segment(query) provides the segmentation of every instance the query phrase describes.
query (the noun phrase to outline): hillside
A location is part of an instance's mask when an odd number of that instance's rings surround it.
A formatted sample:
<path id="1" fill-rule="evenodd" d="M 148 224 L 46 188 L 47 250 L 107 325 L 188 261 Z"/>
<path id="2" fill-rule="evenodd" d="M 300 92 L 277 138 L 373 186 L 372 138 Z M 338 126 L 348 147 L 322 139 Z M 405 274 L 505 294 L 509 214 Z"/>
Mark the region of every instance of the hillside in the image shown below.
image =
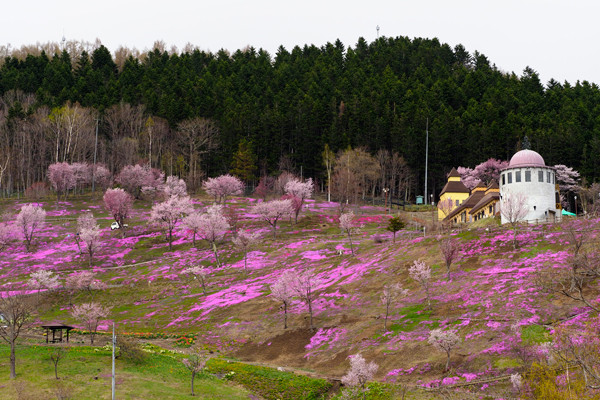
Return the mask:
<path id="1" fill-rule="evenodd" d="M 24 289 L 30 273 L 42 268 L 54 271 L 63 279 L 75 271 L 88 270 L 86 255 L 79 255 L 74 238 L 76 219 L 83 209 L 92 211 L 102 227 L 102 243 L 91 268 L 108 288 L 76 293 L 72 299 L 74 305 L 93 300 L 111 308 L 109 319 L 100 322 L 100 329 L 107 331 L 113 318 L 119 331 L 153 334 L 196 335 L 196 343 L 216 354 L 263 365 L 313 373 L 326 378 L 340 378 L 349 367 L 348 356 L 358 353 L 380 365 L 375 380 L 407 386 L 414 397 L 425 388 L 469 384 L 458 389 L 465 397 L 470 392 L 497 397 L 511 390 L 507 377 L 517 371 L 523 373 L 531 359 L 522 355 L 551 338 L 558 325 L 581 332 L 598 314 L 580 303 L 557 295 L 549 296 L 536 285 L 537 271 L 567 269 L 573 245 L 572 225 L 590 240 L 596 240 L 597 221 L 569 221 L 554 225 L 529 226 L 519 230 L 516 250 L 512 244 L 512 231 L 496 226 L 423 237 L 422 231 L 400 230 L 393 244 L 382 207 L 355 206 L 356 221 L 363 227 L 352 238 L 357 254 L 351 255 L 348 237 L 339 230 L 337 204 L 310 199 L 297 224 L 283 220 L 274 239 L 269 226 L 248 209 L 257 200 L 239 197 L 227 201 L 238 217 L 238 228 L 261 232 L 262 240 L 248 253 L 245 271 L 243 253 L 233 247 L 230 233 L 218 247 L 222 266 L 216 266 L 212 250 L 201 240 L 193 247 L 190 236 L 179 229 L 171 252 L 163 234 L 147 224 L 150 203 L 138 202 L 124 237 L 109 228 L 111 219 L 98 201 L 84 195 L 65 202 L 43 202 L 49 219 L 35 241 L 35 248 L 28 253 L 22 243 L 12 243 L 0 256 L 0 281 L 5 291 Z M 295 298 L 288 311 L 288 329 L 284 329 L 282 305 L 273 299 L 269 288 L 285 269 L 315 272 L 317 281 L 313 306 L 315 329 L 310 329 L 307 304 Z M 69 298 L 62 290 L 55 293 L 41 293 L 47 300 L 40 310 L 39 321 L 61 320 L 79 327 L 70 314 Z M 435 350 L 427 341 L 431 329 L 456 329 L 462 342 L 451 353 L 449 371 L 444 371 L 445 353 Z M 408 270 L 415 260 L 423 261 L 433 269 L 430 291 L 432 308 L 428 309 L 424 289 L 409 276 Z M 387 327 L 384 331 L 385 309 L 380 299 L 384 284 L 399 283 L 410 292 L 392 305 Z M 460 245 L 459 255 L 452 266 L 449 280 L 438 244 L 450 234 Z M 210 269 L 205 296 L 200 285 L 181 273 L 186 267 L 202 264 Z M 4 200 L 2 212 L 16 215 L 21 203 Z M 596 282 L 584 291 L 593 304 L 600 299 Z M 41 330 L 30 331 L 30 340 L 42 342 Z M 211 203 L 207 198 L 196 198 L 196 208 Z M 160 343 L 173 348 L 175 338 Z M 413 216 L 399 212 L 407 220 Z M 420 218 L 429 218 L 427 211 Z"/>

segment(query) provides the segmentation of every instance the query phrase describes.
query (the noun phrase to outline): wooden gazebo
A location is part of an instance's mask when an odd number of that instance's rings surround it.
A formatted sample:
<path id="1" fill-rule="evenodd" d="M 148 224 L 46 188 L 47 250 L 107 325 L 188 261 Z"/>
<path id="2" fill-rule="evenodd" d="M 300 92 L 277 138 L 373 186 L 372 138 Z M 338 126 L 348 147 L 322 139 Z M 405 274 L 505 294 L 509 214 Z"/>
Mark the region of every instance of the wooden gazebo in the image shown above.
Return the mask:
<path id="1" fill-rule="evenodd" d="M 69 343 L 69 334 L 70 330 L 75 329 L 74 327 L 66 325 L 62 323 L 58 322 L 51 322 L 53 323 L 48 323 L 41 326 L 46 330 L 46 343 L 53 342 L 51 343 L 63 342 L 63 330 L 66 330 L 66 342 Z M 49 339 L 49 331 L 53 332 L 52 333 L 52 340 Z M 58 330 L 58 335 L 56 334 Z"/>

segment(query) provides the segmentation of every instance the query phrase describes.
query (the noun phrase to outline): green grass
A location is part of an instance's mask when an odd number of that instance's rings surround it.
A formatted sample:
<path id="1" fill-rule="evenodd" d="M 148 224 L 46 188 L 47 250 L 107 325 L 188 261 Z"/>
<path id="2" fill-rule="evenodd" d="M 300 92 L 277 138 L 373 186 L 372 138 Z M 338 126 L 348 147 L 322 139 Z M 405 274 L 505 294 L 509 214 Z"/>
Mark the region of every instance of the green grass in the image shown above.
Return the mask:
<path id="1" fill-rule="evenodd" d="M 398 314 L 404 317 L 397 323 L 389 325 L 388 329 L 395 333 L 412 331 L 418 327 L 421 322 L 429 320 L 433 313 L 432 311 L 426 310 L 426 306 L 422 304 L 415 305 L 409 306 L 399 309 Z M 434 322 L 430 325 L 429 324 L 430 329 L 434 329 L 438 327 L 440 323 Z"/>
<path id="2" fill-rule="evenodd" d="M 53 349 L 52 346 L 21 345 L 17 349 L 17 379 L 12 382 L 9 378 L 9 369 L 8 365 L 9 351 L 7 346 L 1 345 L 0 350 L 0 398 L 5 399 L 29 398 L 33 399 L 46 398 L 55 398 L 59 386 L 73 399 L 111 399 L 111 351 L 103 348 L 93 348 L 85 346 L 74 346 L 59 364 L 58 369 L 60 380 L 54 379 L 54 368 L 49 356 Z M 166 352 L 166 354 L 151 353 L 144 364 L 130 364 L 121 360 L 116 360 L 116 370 L 117 382 L 116 389 L 117 397 L 121 399 L 190 399 L 190 373 L 179 360 L 179 355 Z M 198 375 L 195 382 L 196 399 L 248 399 L 250 393 L 245 389 L 234 386 L 207 373 Z M 17 390 L 24 392 L 28 397 L 18 397 Z"/>
<path id="3" fill-rule="evenodd" d="M 549 341 L 549 333 L 545 327 L 538 325 L 530 325 L 521 327 L 521 339 L 524 343 L 531 344 L 538 344 L 543 343 Z"/>

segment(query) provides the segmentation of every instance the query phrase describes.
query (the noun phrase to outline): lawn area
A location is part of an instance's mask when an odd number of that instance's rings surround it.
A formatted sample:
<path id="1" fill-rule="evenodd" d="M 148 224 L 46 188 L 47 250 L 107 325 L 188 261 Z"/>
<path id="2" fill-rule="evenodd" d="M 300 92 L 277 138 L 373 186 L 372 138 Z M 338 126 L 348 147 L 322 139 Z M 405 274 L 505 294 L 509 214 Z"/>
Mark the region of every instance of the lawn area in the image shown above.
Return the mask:
<path id="1" fill-rule="evenodd" d="M 71 399 L 111 399 L 111 350 L 106 348 L 94 348 L 86 346 L 73 346 L 58 365 L 59 381 L 54 378 L 54 366 L 49 356 L 55 348 L 51 346 L 23 345 L 17 347 L 17 379 L 12 382 L 9 378 L 9 348 L 5 345 L 0 345 L 0 398 L 7 400 L 14 399 L 48 399 L 52 398 Z M 116 364 L 116 396 L 120 399 L 190 399 L 190 373 L 179 360 L 182 356 L 166 352 L 166 354 L 149 353 L 147 361 L 142 364 L 133 364 L 117 359 Z M 195 384 L 196 399 L 247 399 L 252 398 L 247 390 L 204 372 L 196 377 Z"/>

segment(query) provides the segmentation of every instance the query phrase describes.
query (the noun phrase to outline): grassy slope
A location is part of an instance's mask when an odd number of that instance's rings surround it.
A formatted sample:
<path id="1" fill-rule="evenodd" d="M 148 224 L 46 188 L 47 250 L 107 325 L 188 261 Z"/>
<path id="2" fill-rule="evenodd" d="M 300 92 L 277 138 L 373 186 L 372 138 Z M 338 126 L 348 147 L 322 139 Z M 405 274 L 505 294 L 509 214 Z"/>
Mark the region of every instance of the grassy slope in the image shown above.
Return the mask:
<path id="1" fill-rule="evenodd" d="M 534 227 L 520 233 L 518 250 L 512 250 L 511 233 L 500 229 L 465 232 L 456 236 L 462 247 L 460 258 L 453 268 L 452 280 L 446 283 L 445 272 L 435 237 L 420 238 L 407 231 L 398 233 L 395 245 L 384 231 L 385 217 L 374 207 L 363 207 L 355 211 L 364 227 L 354 239 L 359 245 L 356 257 L 349 255 L 347 239 L 337 228 L 335 207 L 312 201 L 296 227 L 284 221 L 276 239 L 272 239 L 264 223 L 248 213 L 248 200 L 238 199 L 229 203 L 241 215 L 241 228 L 263 230 L 265 239 L 249 256 L 249 271 L 244 273 L 242 257 L 227 240 L 219 246 L 224 267 L 215 268 L 212 254 L 202 241 L 194 250 L 188 238 L 180 234 L 171 252 L 160 233 L 143 224 L 150 204 L 138 203 L 126 238 L 121 240 L 117 232 L 104 231 L 104 245 L 95 262 L 100 277 L 112 287 L 107 292 L 94 294 L 96 300 L 112 307 L 112 316 L 123 331 L 138 332 L 198 333 L 200 342 L 208 349 L 247 360 L 317 372 L 327 376 L 341 376 L 348 367 L 347 356 L 358 352 L 380 364 L 378 378 L 412 385 L 433 383 L 445 377 L 464 382 L 474 376 L 481 378 L 514 371 L 519 362 L 509 348 L 521 341 L 521 332 L 543 338 L 545 333 L 531 328 L 582 311 L 559 298 L 550 299 L 533 286 L 533 272 L 538 269 L 564 265 L 568 246 L 559 226 Z M 18 246 L 11 250 L 17 261 L 1 262 L 3 282 L 23 282 L 31 271 L 49 266 L 64 275 L 71 270 L 85 268 L 85 258 L 76 255 L 74 243 L 65 236 L 73 232 L 75 221 L 59 220 L 41 234 L 37 251 L 40 257 L 30 257 Z M 318 272 L 321 283 L 315 308 L 316 333 L 307 329 L 306 306 L 297 300 L 290 309 L 290 329 L 284 332 L 279 305 L 270 298 L 268 286 L 273 283 L 283 268 L 312 269 Z M 429 330 L 437 327 L 457 329 L 464 342 L 452 355 L 452 370 L 443 374 L 444 355 L 434 351 L 426 342 Z M 408 277 L 408 268 L 415 259 L 425 260 L 434 270 L 432 289 L 433 310 L 425 310 L 423 290 Z M 388 324 L 388 332 L 383 332 L 382 309 L 379 298 L 382 285 L 398 281 L 411 292 L 393 308 Z M 196 262 L 212 268 L 207 296 L 192 282 L 186 281 L 178 272 Z M 44 310 L 43 320 L 60 319 L 71 322 L 63 295 L 55 295 L 53 305 Z M 59 207 L 75 217 L 78 210 L 99 205 L 81 197 Z M 91 294 L 81 293 L 74 298 L 75 303 L 91 300 Z M 378 232 L 388 239 L 376 244 L 370 237 Z M 107 217 L 101 208 L 92 208 L 97 217 Z M 113 268 L 147 261 L 151 262 L 125 268 Z M 340 247 L 346 250 L 343 256 L 336 255 Z M 583 324 L 590 314 L 584 314 L 579 323 Z M 109 226 L 109 219 L 101 221 L 101 226 Z"/>

